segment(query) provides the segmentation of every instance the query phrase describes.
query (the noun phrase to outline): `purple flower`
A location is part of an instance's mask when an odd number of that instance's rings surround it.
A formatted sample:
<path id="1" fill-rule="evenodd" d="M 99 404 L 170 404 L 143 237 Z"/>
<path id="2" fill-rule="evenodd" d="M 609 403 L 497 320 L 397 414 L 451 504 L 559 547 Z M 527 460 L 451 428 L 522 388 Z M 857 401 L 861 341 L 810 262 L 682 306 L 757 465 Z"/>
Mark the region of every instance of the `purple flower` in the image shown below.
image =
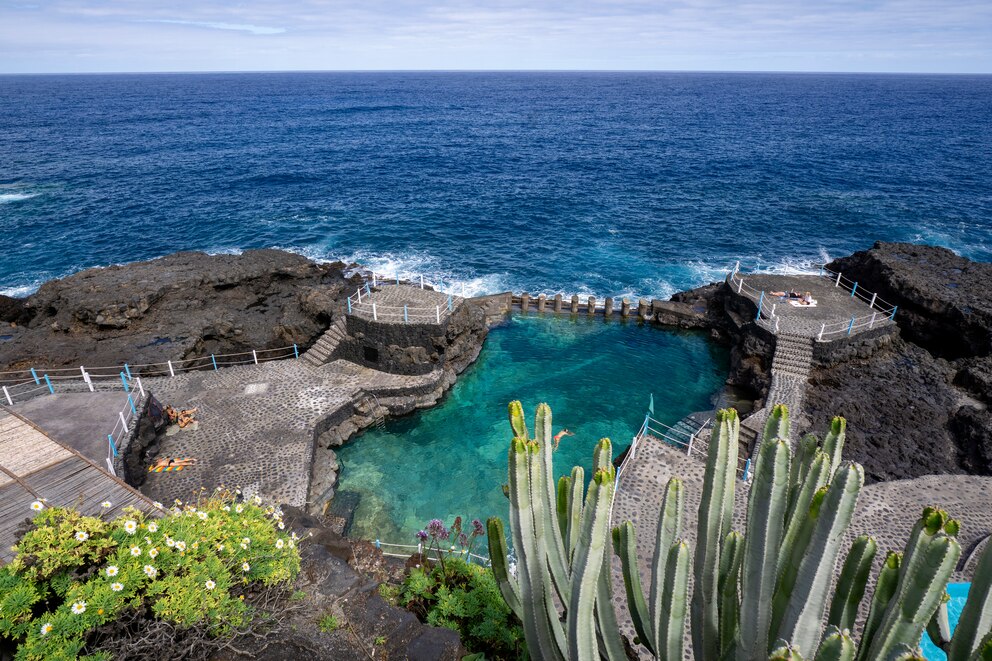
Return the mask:
<path id="1" fill-rule="evenodd" d="M 462 546 L 468 546 L 469 541 L 468 536 L 464 533 L 460 533 L 458 536 L 458 543 Z"/>
<path id="2" fill-rule="evenodd" d="M 448 539 L 449 533 L 440 519 L 433 519 L 428 523 L 427 530 L 432 538 L 444 540 Z"/>
<path id="3" fill-rule="evenodd" d="M 474 519 L 472 522 L 473 529 L 472 536 L 481 536 L 485 535 L 485 531 L 484 527 L 482 523 L 479 519 Z"/>
<path id="4" fill-rule="evenodd" d="M 427 540 L 428 538 L 428 534 L 426 530 L 421 530 L 416 533 L 416 535 L 417 539 L 422 542 Z"/>

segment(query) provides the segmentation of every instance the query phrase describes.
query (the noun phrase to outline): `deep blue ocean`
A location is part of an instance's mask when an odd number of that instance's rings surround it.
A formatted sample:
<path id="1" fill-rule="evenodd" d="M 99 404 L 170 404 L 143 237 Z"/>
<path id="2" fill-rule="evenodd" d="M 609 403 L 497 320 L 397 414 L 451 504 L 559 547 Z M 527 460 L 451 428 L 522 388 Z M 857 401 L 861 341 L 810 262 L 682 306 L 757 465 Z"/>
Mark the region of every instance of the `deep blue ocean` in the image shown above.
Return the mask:
<path id="1" fill-rule="evenodd" d="M 941 244 L 975 260 L 992 261 L 992 76 L 659 73 L 281 73 L 275 74 L 0 76 L 0 292 L 23 296 L 45 280 L 89 267 L 151 258 L 182 249 L 228 252 L 276 246 L 317 258 L 361 261 L 384 272 L 420 273 L 467 285 L 469 292 L 505 290 L 660 296 L 717 278 L 739 258 L 745 267 L 794 272 L 886 239 Z"/>

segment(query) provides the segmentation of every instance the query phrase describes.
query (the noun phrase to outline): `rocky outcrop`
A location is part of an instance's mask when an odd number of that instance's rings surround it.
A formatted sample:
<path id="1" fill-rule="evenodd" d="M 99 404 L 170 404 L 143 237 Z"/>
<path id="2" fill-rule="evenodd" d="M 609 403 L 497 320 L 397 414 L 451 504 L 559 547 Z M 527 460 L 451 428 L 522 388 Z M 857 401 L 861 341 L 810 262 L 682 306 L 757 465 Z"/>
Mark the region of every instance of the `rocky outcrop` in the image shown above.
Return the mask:
<path id="1" fill-rule="evenodd" d="M 876 242 L 872 249 L 833 261 L 828 267 L 874 292 L 891 304 L 900 306 L 895 319 L 906 339 L 924 348 L 935 356 L 949 359 L 986 356 L 992 354 L 992 263 L 975 262 L 959 256 L 946 248 L 914 244 Z"/>
<path id="2" fill-rule="evenodd" d="M 318 264 L 298 255 L 276 250 L 257 250 L 238 255 L 209 255 L 197 252 L 181 252 L 155 260 L 88 270 L 43 284 L 39 291 L 26 299 L 0 299 L 0 319 L 7 323 L 0 333 L 11 338 L 0 344 L 0 370 L 27 367 L 64 367 L 154 363 L 203 356 L 298 345 L 302 351 L 327 328 L 347 281 L 343 264 Z"/>

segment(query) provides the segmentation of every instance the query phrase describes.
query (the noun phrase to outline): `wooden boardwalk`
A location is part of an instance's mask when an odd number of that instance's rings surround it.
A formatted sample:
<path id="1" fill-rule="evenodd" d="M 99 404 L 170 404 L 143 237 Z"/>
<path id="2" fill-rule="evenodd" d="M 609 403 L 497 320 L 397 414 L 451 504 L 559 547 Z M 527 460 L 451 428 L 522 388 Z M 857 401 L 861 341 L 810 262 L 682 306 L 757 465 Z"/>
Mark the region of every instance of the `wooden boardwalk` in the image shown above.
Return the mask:
<path id="1" fill-rule="evenodd" d="M 122 513 L 125 507 L 132 506 L 153 516 L 160 516 L 161 512 L 150 500 L 79 453 L 53 440 L 25 418 L 0 407 L 0 565 L 8 562 L 15 557 L 11 547 L 26 528 L 33 514 L 31 503 L 41 501 L 50 506 L 71 506 L 88 515 L 100 514 L 112 518 Z M 113 504 L 110 508 L 101 507 L 104 500 Z"/>

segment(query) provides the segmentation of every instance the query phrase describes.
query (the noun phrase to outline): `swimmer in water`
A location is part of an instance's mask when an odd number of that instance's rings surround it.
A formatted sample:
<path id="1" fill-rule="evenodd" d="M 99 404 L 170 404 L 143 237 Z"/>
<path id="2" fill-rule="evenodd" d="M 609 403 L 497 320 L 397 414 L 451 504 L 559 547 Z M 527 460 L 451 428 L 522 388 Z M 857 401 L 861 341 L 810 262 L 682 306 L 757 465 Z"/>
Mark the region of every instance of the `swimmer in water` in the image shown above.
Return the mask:
<path id="1" fill-rule="evenodd" d="M 566 428 L 560 431 L 553 437 L 554 443 L 554 449 L 558 449 L 557 448 L 562 438 L 566 436 L 571 436 L 575 435 Z"/>

